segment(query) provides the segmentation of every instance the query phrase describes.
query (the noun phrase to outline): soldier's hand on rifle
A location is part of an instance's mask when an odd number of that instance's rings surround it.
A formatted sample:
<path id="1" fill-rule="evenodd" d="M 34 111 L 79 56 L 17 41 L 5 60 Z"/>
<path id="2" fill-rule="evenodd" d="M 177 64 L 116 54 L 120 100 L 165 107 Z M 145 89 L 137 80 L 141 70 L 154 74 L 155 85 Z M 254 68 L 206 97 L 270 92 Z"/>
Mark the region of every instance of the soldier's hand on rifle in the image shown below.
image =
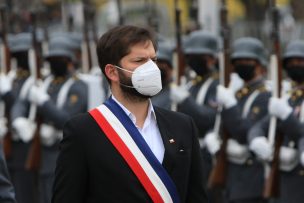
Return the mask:
<path id="1" fill-rule="evenodd" d="M 184 100 L 190 96 L 190 94 L 187 87 L 185 86 L 187 85 L 183 85 L 179 86 L 175 85 L 172 84 L 170 87 L 170 99 L 174 102 L 178 104 L 183 102 Z"/>
<path id="2" fill-rule="evenodd" d="M 26 118 L 22 117 L 18 117 L 13 121 L 12 126 L 14 130 L 16 133 L 17 137 L 21 139 L 22 141 L 26 143 L 30 141 L 33 138 L 36 127 L 36 123 Z"/>
<path id="3" fill-rule="evenodd" d="M 240 77 L 237 73 L 232 73 L 230 75 L 230 79 L 229 86 L 228 88 L 233 91 L 234 94 L 244 86 L 244 80 L 241 78 Z"/>
<path id="4" fill-rule="evenodd" d="M 1 117 L 3 118 L 0 118 L 0 139 L 2 139 L 6 134 L 8 129 L 7 128 L 7 119 L 5 117 Z"/>
<path id="5" fill-rule="evenodd" d="M 253 139 L 249 145 L 250 150 L 255 153 L 257 157 L 263 160 L 268 161 L 272 160 L 273 154 L 273 149 L 271 145 L 267 139 L 266 137 L 262 136 L 261 137 L 257 137 Z"/>
<path id="6" fill-rule="evenodd" d="M 232 107 L 236 105 L 237 103 L 237 101 L 234 95 L 234 91 L 221 85 L 218 85 L 217 88 L 216 97 L 218 104 L 223 106 L 227 109 Z"/>
<path id="7" fill-rule="evenodd" d="M 218 135 L 214 132 L 213 131 L 208 133 L 207 133 L 204 140 L 205 140 L 205 142 L 207 149 L 208 150 L 210 154 L 214 155 L 215 154 L 219 151 L 221 144 L 221 140 L 219 139 L 219 135 Z"/>
<path id="8" fill-rule="evenodd" d="M 268 108 L 269 114 L 278 118 L 282 120 L 284 120 L 288 118 L 288 117 L 292 112 L 292 108 L 288 103 L 287 99 L 285 98 L 281 98 L 271 97 L 269 101 Z"/>
<path id="9" fill-rule="evenodd" d="M 7 75 L 5 75 L 1 74 L 0 77 L 0 94 L 3 95 L 10 91 L 11 91 L 12 87 L 12 78 Z"/>
<path id="10" fill-rule="evenodd" d="M 29 92 L 29 98 L 28 96 L 29 101 L 33 103 L 38 105 L 39 106 L 43 105 L 44 103 L 50 99 L 50 97 L 47 93 L 45 89 L 42 85 L 36 85 L 32 86 Z"/>

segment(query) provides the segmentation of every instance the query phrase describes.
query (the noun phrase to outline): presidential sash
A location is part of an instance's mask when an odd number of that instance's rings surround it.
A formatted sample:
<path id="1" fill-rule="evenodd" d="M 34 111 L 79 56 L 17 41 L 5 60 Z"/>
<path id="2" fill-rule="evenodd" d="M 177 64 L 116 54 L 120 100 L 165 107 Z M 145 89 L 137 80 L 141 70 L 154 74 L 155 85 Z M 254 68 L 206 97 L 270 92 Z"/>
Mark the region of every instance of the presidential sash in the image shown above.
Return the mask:
<path id="1" fill-rule="evenodd" d="M 176 187 L 171 178 L 153 153 L 136 127 L 129 117 L 125 113 L 119 105 L 111 98 L 102 105 L 89 111 L 90 114 L 110 141 L 127 163 L 128 165 L 137 177 L 142 185 L 154 203 L 176 203 L 180 202 Z"/>

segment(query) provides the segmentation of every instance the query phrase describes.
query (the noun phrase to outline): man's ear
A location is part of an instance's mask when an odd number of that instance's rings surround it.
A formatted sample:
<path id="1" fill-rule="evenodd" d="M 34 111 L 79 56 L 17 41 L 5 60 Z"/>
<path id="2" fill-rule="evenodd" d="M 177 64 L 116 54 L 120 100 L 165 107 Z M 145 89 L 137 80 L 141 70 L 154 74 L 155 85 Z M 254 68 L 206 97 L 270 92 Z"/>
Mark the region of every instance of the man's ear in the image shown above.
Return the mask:
<path id="1" fill-rule="evenodd" d="M 106 76 L 110 79 L 108 80 L 114 81 L 114 82 L 119 80 L 118 72 L 116 67 L 115 66 L 111 64 L 107 64 L 105 67 L 105 72 Z"/>

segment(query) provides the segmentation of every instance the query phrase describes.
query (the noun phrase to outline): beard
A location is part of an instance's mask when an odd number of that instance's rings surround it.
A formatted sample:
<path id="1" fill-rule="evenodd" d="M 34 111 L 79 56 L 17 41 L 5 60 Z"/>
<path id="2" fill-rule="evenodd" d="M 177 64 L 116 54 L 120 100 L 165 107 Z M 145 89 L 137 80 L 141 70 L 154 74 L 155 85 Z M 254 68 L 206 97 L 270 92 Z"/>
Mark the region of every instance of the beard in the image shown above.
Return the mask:
<path id="1" fill-rule="evenodd" d="M 120 81 L 120 87 L 122 91 L 123 96 L 128 100 L 134 102 L 142 102 L 147 100 L 151 98 L 151 96 L 147 96 L 140 93 L 134 88 L 132 82 L 131 78 L 127 77 L 122 71 L 118 71 L 118 73 Z"/>

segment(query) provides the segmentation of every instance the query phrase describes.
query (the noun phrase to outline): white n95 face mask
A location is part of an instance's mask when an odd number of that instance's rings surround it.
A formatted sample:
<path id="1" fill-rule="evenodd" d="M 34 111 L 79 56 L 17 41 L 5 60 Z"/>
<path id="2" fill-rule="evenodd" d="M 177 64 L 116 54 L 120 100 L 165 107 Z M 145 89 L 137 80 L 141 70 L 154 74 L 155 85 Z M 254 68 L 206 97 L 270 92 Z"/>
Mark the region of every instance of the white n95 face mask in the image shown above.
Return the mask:
<path id="1" fill-rule="evenodd" d="M 125 85 L 123 85 L 131 88 L 135 88 L 140 94 L 147 96 L 153 96 L 160 92 L 162 88 L 161 75 L 161 73 L 158 67 L 152 60 L 148 60 L 147 62 L 143 64 L 138 67 L 133 71 L 131 71 L 115 66 L 121 70 L 132 73 L 131 79 L 133 87 Z"/>

